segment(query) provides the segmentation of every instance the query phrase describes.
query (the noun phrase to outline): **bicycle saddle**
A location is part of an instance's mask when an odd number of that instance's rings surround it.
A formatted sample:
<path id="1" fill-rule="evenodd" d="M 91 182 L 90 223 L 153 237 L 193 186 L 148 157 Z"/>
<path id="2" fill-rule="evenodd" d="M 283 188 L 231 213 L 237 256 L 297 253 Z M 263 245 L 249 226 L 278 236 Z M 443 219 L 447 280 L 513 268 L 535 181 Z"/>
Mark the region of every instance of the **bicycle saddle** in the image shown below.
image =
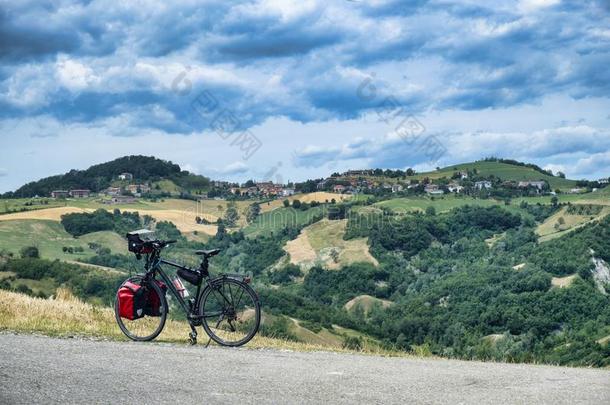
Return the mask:
<path id="1" fill-rule="evenodd" d="M 196 256 L 197 255 L 204 256 L 205 258 L 209 258 L 214 256 L 220 253 L 221 250 L 219 249 L 215 249 L 211 250 L 199 250 L 195 251 Z"/>

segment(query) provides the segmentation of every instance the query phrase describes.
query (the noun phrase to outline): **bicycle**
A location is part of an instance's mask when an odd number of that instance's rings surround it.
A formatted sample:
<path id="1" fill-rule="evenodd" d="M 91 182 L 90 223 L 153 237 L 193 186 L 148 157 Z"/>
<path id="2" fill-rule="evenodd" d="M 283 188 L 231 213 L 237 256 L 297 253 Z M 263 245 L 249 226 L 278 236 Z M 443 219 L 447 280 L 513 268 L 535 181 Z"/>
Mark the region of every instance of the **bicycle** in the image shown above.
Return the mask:
<path id="1" fill-rule="evenodd" d="M 145 273 L 128 278 L 122 286 L 129 282 L 143 288 L 148 301 L 157 302 L 158 308 L 152 314 L 149 309 L 144 311 L 145 315 L 137 319 L 131 320 L 121 316 L 119 305 L 119 288 L 115 302 L 115 318 L 122 332 L 131 340 L 141 342 L 152 341 L 162 332 L 165 326 L 169 309 L 164 289 L 168 289 L 176 299 L 180 307 L 185 313 L 190 327 L 189 342 L 194 346 L 197 342 L 197 326 L 202 326 L 210 339 L 206 346 L 213 340 L 221 346 L 238 347 L 247 344 L 258 332 L 261 319 L 261 311 L 258 296 L 250 286 L 251 279 L 243 275 L 233 274 L 222 274 L 214 278 L 209 273 L 209 259 L 220 253 L 220 249 L 195 251 L 195 254 L 203 256 L 199 269 L 192 269 L 161 258 L 162 248 L 177 242 L 173 240 L 165 241 L 158 240 L 143 241 L 138 233 L 128 233 L 129 249 L 139 259 L 146 254 Z M 177 283 L 180 291 L 161 267 L 162 264 L 177 268 L 177 275 L 197 287 L 195 298 L 185 300 L 183 283 Z"/>

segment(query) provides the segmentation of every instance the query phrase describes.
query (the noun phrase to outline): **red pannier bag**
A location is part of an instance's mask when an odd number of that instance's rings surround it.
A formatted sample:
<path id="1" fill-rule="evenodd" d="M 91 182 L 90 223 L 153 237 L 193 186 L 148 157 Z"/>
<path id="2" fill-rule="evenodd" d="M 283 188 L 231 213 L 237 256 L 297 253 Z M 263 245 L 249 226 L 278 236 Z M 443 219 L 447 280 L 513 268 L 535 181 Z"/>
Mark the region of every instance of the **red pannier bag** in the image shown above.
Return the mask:
<path id="1" fill-rule="evenodd" d="M 154 289 L 150 288 L 147 295 L 146 303 L 144 313 L 148 316 L 158 317 L 162 315 L 160 310 L 161 306 L 161 301 L 159 297 Z M 153 280 L 157 285 L 163 294 L 164 295 L 166 294 L 167 288 L 166 284 L 158 280 Z"/>
<path id="2" fill-rule="evenodd" d="M 119 314 L 121 318 L 132 320 L 141 319 L 145 314 L 145 309 L 148 298 L 145 290 L 141 285 L 127 280 L 120 288 L 118 294 Z"/>

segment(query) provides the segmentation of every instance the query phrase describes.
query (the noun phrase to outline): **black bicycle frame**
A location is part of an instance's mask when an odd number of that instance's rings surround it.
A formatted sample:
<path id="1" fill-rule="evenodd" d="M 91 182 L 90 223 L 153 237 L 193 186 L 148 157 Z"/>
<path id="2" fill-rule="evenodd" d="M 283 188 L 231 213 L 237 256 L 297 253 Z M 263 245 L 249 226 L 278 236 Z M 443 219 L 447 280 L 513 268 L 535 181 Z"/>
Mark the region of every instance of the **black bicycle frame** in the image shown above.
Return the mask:
<path id="1" fill-rule="evenodd" d="M 205 279 L 208 288 L 213 288 L 213 283 L 217 278 L 211 280 L 208 270 L 209 266 L 207 257 L 203 259 L 200 270 L 203 277 L 198 284 L 194 303 L 192 307 L 184 299 L 178 291 L 169 277 L 161 268 L 161 264 L 165 264 L 178 269 L 193 271 L 193 269 L 161 258 L 158 251 L 147 258 L 145 267 L 147 274 L 153 277 L 157 274 L 159 274 L 182 308 L 185 312 L 189 321 L 194 320 L 200 320 L 204 318 L 217 316 L 217 314 L 205 314 L 199 317 L 198 312 L 200 304 L 202 285 Z M 230 302 L 222 291 L 218 290 L 218 292 L 224 300 L 228 303 Z M 239 277 L 239 275 L 225 275 L 220 276 L 219 278 L 226 277 Z"/>

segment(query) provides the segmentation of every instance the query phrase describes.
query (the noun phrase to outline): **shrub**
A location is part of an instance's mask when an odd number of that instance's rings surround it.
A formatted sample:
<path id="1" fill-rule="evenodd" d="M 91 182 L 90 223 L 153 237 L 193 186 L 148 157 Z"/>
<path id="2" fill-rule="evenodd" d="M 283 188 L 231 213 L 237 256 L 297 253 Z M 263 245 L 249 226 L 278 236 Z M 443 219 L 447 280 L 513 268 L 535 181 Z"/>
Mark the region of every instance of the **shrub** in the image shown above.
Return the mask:
<path id="1" fill-rule="evenodd" d="M 34 246 L 28 246 L 26 247 L 25 247 L 20 250 L 20 254 L 21 258 L 39 258 L 40 256 L 38 248 Z"/>

